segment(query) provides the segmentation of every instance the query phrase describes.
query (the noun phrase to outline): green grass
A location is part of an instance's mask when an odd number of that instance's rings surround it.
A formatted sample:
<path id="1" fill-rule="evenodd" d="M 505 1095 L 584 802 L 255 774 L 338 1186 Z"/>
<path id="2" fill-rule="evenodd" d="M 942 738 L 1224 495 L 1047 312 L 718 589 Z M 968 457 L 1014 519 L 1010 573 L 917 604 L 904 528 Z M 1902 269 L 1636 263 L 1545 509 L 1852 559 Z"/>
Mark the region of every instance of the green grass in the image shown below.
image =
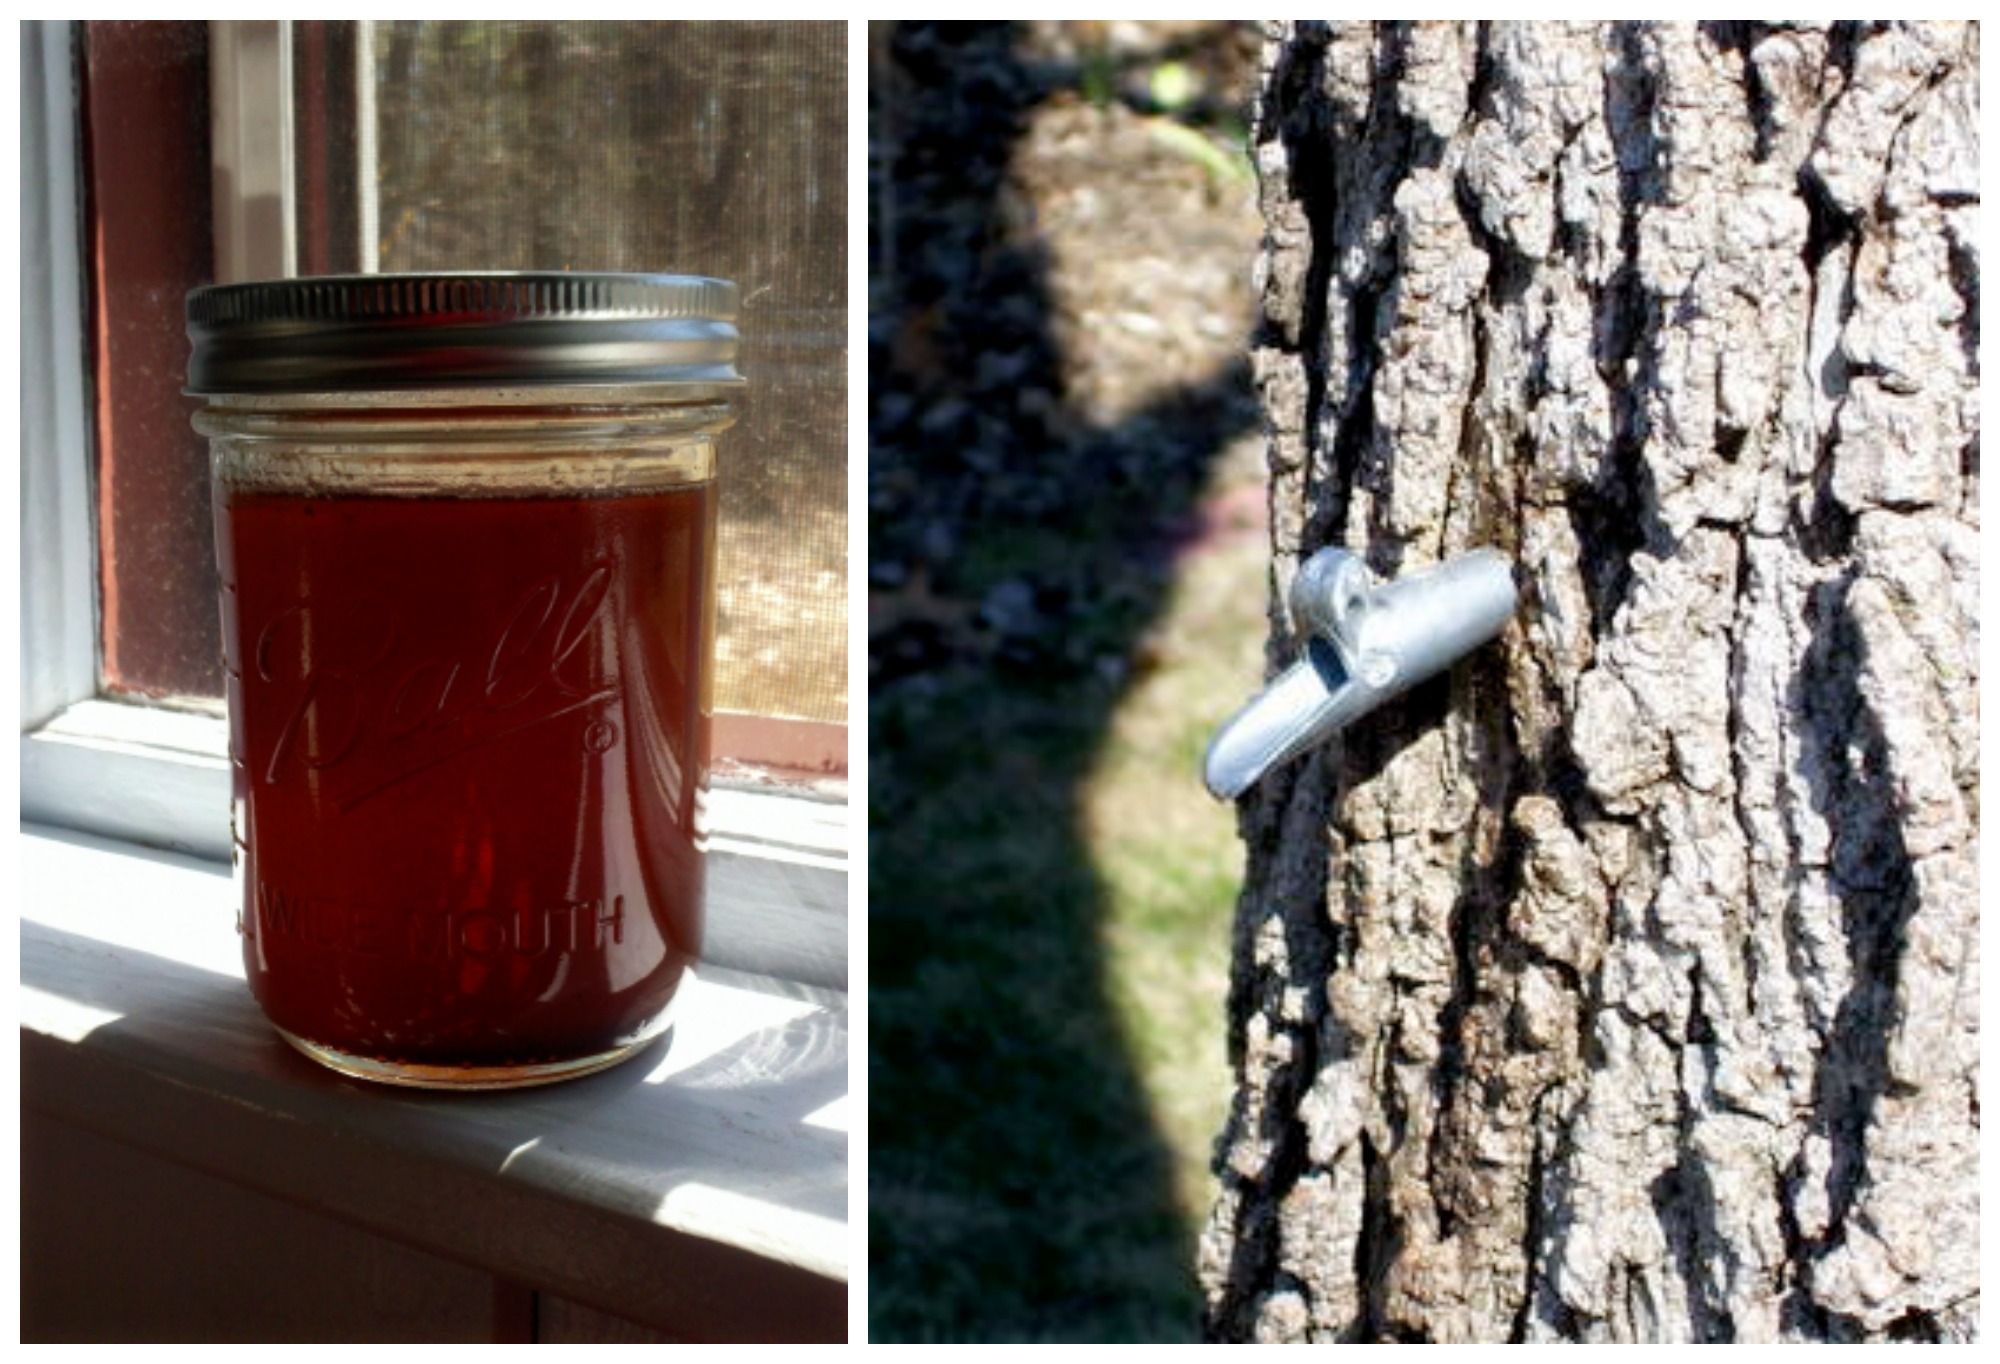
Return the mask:
<path id="1" fill-rule="evenodd" d="M 1189 1340 L 1199 1333 L 1193 1245 L 1210 1200 L 1207 1159 L 1228 1102 L 1223 1006 L 1241 855 L 1231 809 L 1212 802 L 1199 783 L 1198 762 L 1211 731 L 1257 683 L 1262 660 L 1264 548 L 1256 536 L 1185 558 L 1164 600 L 1106 592 L 1096 620 L 1071 623 L 1089 635 L 1123 641 L 1129 680 L 1116 683 L 1090 667 L 1037 676 L 966 661 L 878 695 L 871 705 L 870 1155 L 871 1333 L 882 1339 Z M 975 547 L 980 580 L 1000 580 L 1035 556 L 1079 549 L 1009 536 L 1010 544 Z"/>
<path id="2" fill-rule="evenodd" d="M 1159 660 L 1122 699 L 1083 793 L 1087 843 L 1106 892 L 1104 931 L 1111 996 L 1153 1111 L 1173 1155 L 1176 1195 L 1191 1233 L 1205 1216 L 1214 1196 L 1208 1157 L 1226 1111 L 1229 1085 L 1223 1025 L 1233 913 L 1243 868 L 1233 808 L 1213 801 L 1199 782 L 1200 761 L 1215 728 L 1255 687 L 1261 670 L 1265 561 L 1262 543 L 1243 543 L 1188 558 L 1146 650 Z"/>
<path id="3" fill-rule="evenodd" d="M 1132 1078 L 1127 1041 L 1106 1000 L 1096 922 L 1103 891 L 1076 834 L 1074 795 L 1102 701 L 1085 682 L 1039 691 L 1009 691 L 969 667 L 944 678 L 938 691 L 877 704 L 873 721 L 877 751 L 903 753 L 892 782 L 871 781 L 871 1314 L 877 1334 L 899 1338 L 1156 1339 L 1190 1332 L 1196 1304 L 1178 1247 L 1183 1227 L 1170 1189 L 1171 1161 L 1155 1135 L 1146 1097 Z"/>

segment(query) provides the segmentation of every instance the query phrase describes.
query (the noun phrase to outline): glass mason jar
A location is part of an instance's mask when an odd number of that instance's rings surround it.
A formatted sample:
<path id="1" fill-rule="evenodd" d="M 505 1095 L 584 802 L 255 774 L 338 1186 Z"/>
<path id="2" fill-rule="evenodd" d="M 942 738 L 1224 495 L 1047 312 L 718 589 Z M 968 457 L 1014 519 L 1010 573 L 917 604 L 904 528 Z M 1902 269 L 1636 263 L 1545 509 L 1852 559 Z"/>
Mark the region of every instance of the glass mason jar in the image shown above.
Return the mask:
<path id="1" fill-rule="evenodd" d="M 194 424 L 211 442 L 231 746 L 239 917 L 249 984 L 269 1020 L 299 1050 L 351 1076 L 435 1088 L 502 1088 L 564 1079 L 613 1065 L 665 1030 L 676 989 L 700 950 L 714 602 L 714 441 L 733 418 L 736 288 L 723 280 L 651 275 L 458 274 L 302 279 L 201 289 L 189 296 L 190 392 L 205 400 Z"/>

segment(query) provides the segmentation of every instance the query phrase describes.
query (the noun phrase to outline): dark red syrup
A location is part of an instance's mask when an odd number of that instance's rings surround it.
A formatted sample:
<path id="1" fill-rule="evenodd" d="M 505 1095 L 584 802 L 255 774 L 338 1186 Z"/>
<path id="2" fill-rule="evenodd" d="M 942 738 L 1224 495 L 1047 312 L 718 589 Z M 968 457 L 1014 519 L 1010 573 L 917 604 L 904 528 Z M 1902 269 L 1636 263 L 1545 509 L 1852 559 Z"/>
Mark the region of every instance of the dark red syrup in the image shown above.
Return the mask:
<path id="1" fill-rule="evenodd" d="M 350 1054 L 403 1065 L 487 1067 L 548 1064 L 594 1056 L 643 1036 L 658 1020 L 701 946 L 704 887 L 698 816 L 708 757 L 714 494 L 709 484 L 645 495 L 460 499 L 232 494 L 218 508 L 244 947 L 249 983 L 269 1018 L 293 1036 Z"/>

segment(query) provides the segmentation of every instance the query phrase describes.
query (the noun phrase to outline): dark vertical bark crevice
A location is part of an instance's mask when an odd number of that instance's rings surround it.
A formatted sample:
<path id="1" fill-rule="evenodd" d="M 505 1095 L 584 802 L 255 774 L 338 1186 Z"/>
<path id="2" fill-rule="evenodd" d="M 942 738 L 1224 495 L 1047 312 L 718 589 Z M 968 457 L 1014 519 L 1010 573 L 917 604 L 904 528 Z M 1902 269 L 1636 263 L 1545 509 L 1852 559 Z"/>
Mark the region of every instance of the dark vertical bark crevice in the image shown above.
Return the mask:
<path id="1" fill-rule="evenodd" d="M 1667 536 L 1657 517 L 1657 494 L 1644 452 L 1648 434 L 1644 394 L 1657 383 L 1653 350 L 1662 318 L 1658 301 L 1646 288 L 1640 273 L 1639 223 L 1642 215 L 1658 196 L 1659 143 L 1653 129 L 1654 105 L 1658 95 L 1638 24 L 1617 24 L 1605 73 L 1606 126 L 1616 158 L 1620 222 L 1619 263 L 1598 297 L 1592 351 L 1612 402 L 1611 436 L 1601 476 L 1592 486 L 1572 491 L 1568 511 L 1579 543 L 1589 547 L 1584 583 L 1590 600 L 1593 636 L 1601 639 L 1612 633 L 1617 613 L 1631 587 L 1633 556 L 1649 547 L 1660 551 Z"/>
<path id="2" fill-rule="evenodd" d="M 1493 40 L 1493 20 L 1479 20 L 1475 29 L 1474 52 L 1474 66 L 1467 97 L 1467 107 L 1471 118 L 1489 118 L 1495 115 L 1495 90 L 1498 79 L 1498 61 Z"/>
<path id="3" fill-rule="evenodd" d="M 1755 21 L 1707 21 L 1701 27 L 1719 49 L 1733 53 L 1740 62 L 1740 79 L 1747 121 L 1756 135 L 1754 158 L 1762 163 L 1770 158 L 1776 139 L 1773 99 L 1754 60 L 1755 49 L 1768 30 L 1768 25 Z"/>
<path id="4" fill-rule="evenodd" d="M 1808 231 L 1803 250 L 1803 261 L 1809 277 L 1816 277 L 1820 266 L 1831 252 L 1840 247 L 1851 247 L 1859 242 L 1860 224 L 1837 205 L 1823 181 L 1807 164 L 1799 171 L 1798 180 L 1801 196 L 1808 210 Z"/>
<path id="5" fill-rule="evenodd" d="M 1632 586 L 1632 558 L 1650 545 L 1649 520 L 1645 509 L 1653 503 L 1652 477 L 1642 455 L 1644 418 L 1639 396 L 1622 388 L 1614 390 L 1614 431 L 1605 479 L 1597 486 L 1574 489 L 1565 506 L 1577 541 L 1592 548 L 1592 559 L 1584 566 L 1584 585 L 1591 609 L 1592 637 L 1602 640 L 1614 631 L 1617 614 Z"/>
<path id="6" fill-rule="evenodd" d="M 1976 380 L 1980 372 L 1979 357 L 1980 320 L 1979 316 L 1980 276 L 1978 252 L 1974 244 L 1953 232 L 1948 238 L 1950 278 L 1962 305 L 1957 324 L 1960 346 L 1970 363 L 1971 373 Z M 1967 448 L 1971 453 L 1970 468 L 1976 469 L 1976 441 L 1968 443 Z"/>
<path id="7" fill-rule="evenodd" d="M 1808 284 L 1807 356 L 1813 356 L 1812 331 L 1845 327 L 1855 308 L 1854 266 L 1861 240 L 1861 224 L 1841 209 L 1809 160 L 1798 169 L 1797 187 L 1808 214 L 1808 228 L 1802 258 Z M 1841 409 L 1850 393 L 1850 368 L 1844 348 L 1837 342 L 1826 347 L 1815 372 L 1808 376 L 1829 408 L 1816 434 L 1814 461 L 1802 523 L 1795 528 L 1796 543 L 1811 564 L 1828 566 L 1845 565 L 1853 553 L 1856 517 L 1834 494 L 1832 476 Z M 1845 89 L 1852 78 L 1860 25 L 1836 22 L 1827 38 L 1827 75 L 1821 78 L 1830 95 Z M 1845 583 L 1831 586 L 1814 600 L 1845 592 Z M 1838 297 L 1831 300 L 1822 297 L 1830 282 L 1838 288 Z M 1816 142 L 1825 136 L 1826 115 L 1823 110 Z M 1832 317 L 1823 316 L 1830 305 Z"/>
<path id="8" fill-rule="evenodd" d="M 1375 379 L 1380 337 L 1392 326 L 1395 310 L 1394 282 L 1370 270 L 1345 288 L 1347 352 L 1340 356 L 1324 353 L 1323 365 L 1337 366 L 1343 377 L 1343 398 L 1330 411 L 1322 388 L 1320 405 L 1309 409 L 1310 438 L 1327 442 L 1329 481 L 1323 485 L 1308 484 L 1307 546 L 1340 543 L 1360 471 L 1376 438 Z M 1336 227 L 1336 214 L 1357 191 L 1368 192 L 1351 166 L 1334 172 L 1323 189 L 1327 228 Z M 1329 290 L 1343 240 L 1352 241 L 1351 229 L 1316 244 L 1316 257 L 1324 251 L 1327 286 Z M 1321 148 L 1330 169 L 1354 158 L 1350 146 L 1332 135 Z M 1384 99 L 1379 88 L 1370 110 L 1371 129 Z M 1364 210 L 1354 204 L 1345 210 L 1351 216 Z M 1332 339 L 1323 330 L 1320 334 L 1323 347 Z"/>
<path id="9" fill-rule="evenodd" d="M 1482 753 L 1472 827 L 1459 834 L 1458 895 L 1448 918 L 1453 972 L 1450 991 L 1438 1016 L 1439 1055 L 1431 1077 L 1433 1124 L 1426 1164 L 1432 1171 L 1460 1169 L 1475 1163 L 1478 1138 L 1490 1115 L 1483 1089 L 1496 1056 L 1533 1049 L 1508 1027 L 1509 998 L 1532 951 L 1510 931 L 1507 911 L 1521 890 L 1525 849 L 1523 836 L 1508 817 L 1522 791 L 1533 788 L 1534 774 L 1510 740 Z M 1434 1183 L 1431 1194 L 1439 1239 L 1449 1241 L 1462 1225 L 1493 1215 L 1482 1198 L 1455 1198 L 1451 1181 Z M 1476 706 L 1472 722 L 1510 736 L 1501 688 L 1479 688 L 1467 694 L 1492 698 L 1490 709 Z M 1486 1064 L 1475 1074 L 1475 1059 Z"/>
<path id="10" fill-rule="evenodd" d="M 1361 1288 L 1360 1310 L 1348 1330 L 1342 1333 L 1343 1342 L 1358 1343 L 1384 1340 L 1389 1324 L 1386 1302 L 1386 1289 L 1396 1241 L 1392 1234 L 1386 1160 L 1366 1134 L 1360 1144 L 1363 1187 L 1362 1225 L 1354 1247 L 1354 1280 Z"/>
<path id="11" fill-rule="evenodd" d="M 1320 93 L 1325 79 L 1328 34 L 1323 24 L 1302 24 L 1296 41 L 1286 47 L 1269 82 L 1259 125 L 1284 144 L 1290 176 L 1284 188 L 1306 221 L 1309 243 L 1296 315 L 1266 320 L 1266 339 L 1297 355 L 1303 361 L 1306 392 L 1301 423 L 1309 467 L 1319 462 L 1312 457 L 1323 438 L 1333 357 L 1329 354 L 1328 319 L 1337 253 L 1335 236 L 1339 197 L 1335 191 L 1337 153 L 1333 132 Z M 1345 480 L 1336 479 L 1337 496 L 1344 500 Z M 1338 468 L 1342 461 L 1337 439 L 1333 462 Z"/>
<path id="12" fill-rule="evenodd" d="M 1796 719 L 1794 735 L 1799 748 L 1798 767 L 1807 780 L 1806 798 L 1813 812 L 1825 819 L 1832 816 L 1840 802 L 1840 781 L 1861 702 L 1851 652 L 1855 645 L 1847 620 L 1846 598 L 1855 577 L 1850 568 L 1816 585 L 1807 596 L 1802 623 L 1807 632 L 1807 642 L 1787 696 L 1788 709 Z M 1794 949 L 1793 970 L 1803 980 L 1815 974 L 1813 947 L 1799 942 L 1788 935 L 1788 949 Z M 1813 1011 L 1808 995 L 1808 1019 L 1824 1040 L 1833 1028 L 1834 1016 Z M 1787 915 L 1788 934 L 1797 927 L 1797 914 Z"/>
<path id="13" fill-rule="evenodd" d="M 1851 570 L 1826 584 L 1816 597 L 1811 644 L 1798 680 L 1795 704 L 1807 753 L 1811 801 L 1832 832 L 1830 885 L 1838 903 L 1850 981 L 1826 1027 L 1813 1078 L 1809 1131 L 1830 1147 L 1822 1192 L 1827 1212 L 1819 1234 L 1796 1237 L 1795 1252 L 1801 1292 L 1790 1310 L 1858 1339 L 1868 1335 L 1858 1323 L 1845 1323 L 1811 1303 L 1813 1265 L 1846 1235 L 1848 1217 L 1868 1176 L 1868 1124 L 1891 1083 L 1886 1049 L 1893 1027 L 1899 959 L 1907 944 L 1906 928 L 1919 903 L 1911 857 L 1903 840 L 1893 784 L 1886 768 L 1886 739 L 1860 687 L 1865 645 L 1850 605 L 1857 578 Z M 1796 1166 L 1787 1188 L 1792 1203 L 1805 1196 L 1803 1166 Z"/>
<path id="14" fill-rule="evenodd" d="M 1809 1280 L 1810 1253 L 1813 1248 L 1798 1219 L 1797 1197 L 1807 1174 L 1803 1152 L 1776 1174 L 1773 1200 L 1778 1211 L 1780 1232 L 1786 1249 L 1779 1282 L 1779 1322 L 1782 1330 L 1795 1337 L 1831 1342 L 1856 1339 L 1855 1334 L 1838 1332 L 1828 1312 L 1812 1298 Z"/>
<path id="15" fill-rule="evenodd" d="M 1359 470 L 1377 435 L 1373 378 L 1374 339 L 1381 327 L 1385 291 L 1365 284 L 1356 289 L 1351 300 L 1353 353 L 1343 361 L 1354 391 L 1340 411 L 1332 429 L 1330 448 L 1331 481 L 1310 500 L 1306 521 L 1305 543 L 1311 547 L 1341 543 Z M 1377 559 L 1370 564 L 1380 572 L 1385 566 Z"/>
<path id="16" fill-rule="evenodd" d="M 1880 29 L 1881 21 L 1834 21 L 1829 30 L 1827 58 L 1830 67 L 1839 77 L 1838 86 L 1829 94 L 1837 94 L 1851 84 L 1855 75 L 1859 46 L 1865 38 Z"/>
<path id="17" fill-rule="evenodd" d="M 1540 1252 L 1545 1232 L 1547 1163 L 1543 1143 L 1545 1095 L 1536 1103 L 1534 1123 L 1536 1138 L 1532 1151 L 1524 1197 L 1526 1216 L 1520 1247 L 1522 1267 L 1520 1290 L 1505 1343 L 1517 1344 L 1526 1342 L 1536 1302 L 1537 1284 L 1542 1271 Z"/>
<path id="18" fill-rule="evenodd" d="M 1690 1004 L 1679 1041 L 1682 1079 L 1677 1096 L 1674 1164 L 1653 1180 L 1649 1188 L 1657 1218 L 1688 1297 L 1688 1338 L 1705 1343 L 1734 1343 L 1737 1329 L 1727 1305 L 1727 1283 L 1719 1282 L 1734 1258 L 1720 1226 L 1714 1185 L 1703 1153 L 1696 1144 L 1697 1113 L 1689 1087 L 1689 1069 L 1698 1064 L 1711 1078 L 1717 1055 L 1713 1026 L 1704 1009 L 1704 977 L 1698 966 L 1693 974 Z M 1712 1083 L 1703 1097 L 1713 1102 Z"/>

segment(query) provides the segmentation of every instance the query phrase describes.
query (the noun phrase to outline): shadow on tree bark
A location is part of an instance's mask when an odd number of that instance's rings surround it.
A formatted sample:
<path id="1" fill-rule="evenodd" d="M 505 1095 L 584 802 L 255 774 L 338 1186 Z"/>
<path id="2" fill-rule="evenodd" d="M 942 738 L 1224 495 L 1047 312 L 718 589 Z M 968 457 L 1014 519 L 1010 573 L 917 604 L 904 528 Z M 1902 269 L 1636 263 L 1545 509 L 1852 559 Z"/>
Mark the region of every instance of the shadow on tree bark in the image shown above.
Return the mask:
<path id="1" fill-rule="evenodd" d="M 1171 394 L 1110 427 L 1092 423 L 1066 398 L 1042 250 L 1014 222 L 1008 167 L 1031 110 L 1075 75 L 1034 66 L 1012 24 L 902 24 L 873 36 L 871 83 L 870 1315 L 873 1338 L 1193 1338 L 1199 1317 L 1189 1229 L 1173 1198 L 1169 1160 L 1107 996 L 1101 941 L 1105 894 L 1080 825 L 1079 793 L 1134 667 L 1133 653 L 1171 587 L 1171 560 L 1215 453 L 1257 421 L 1245 366 Z"/>

